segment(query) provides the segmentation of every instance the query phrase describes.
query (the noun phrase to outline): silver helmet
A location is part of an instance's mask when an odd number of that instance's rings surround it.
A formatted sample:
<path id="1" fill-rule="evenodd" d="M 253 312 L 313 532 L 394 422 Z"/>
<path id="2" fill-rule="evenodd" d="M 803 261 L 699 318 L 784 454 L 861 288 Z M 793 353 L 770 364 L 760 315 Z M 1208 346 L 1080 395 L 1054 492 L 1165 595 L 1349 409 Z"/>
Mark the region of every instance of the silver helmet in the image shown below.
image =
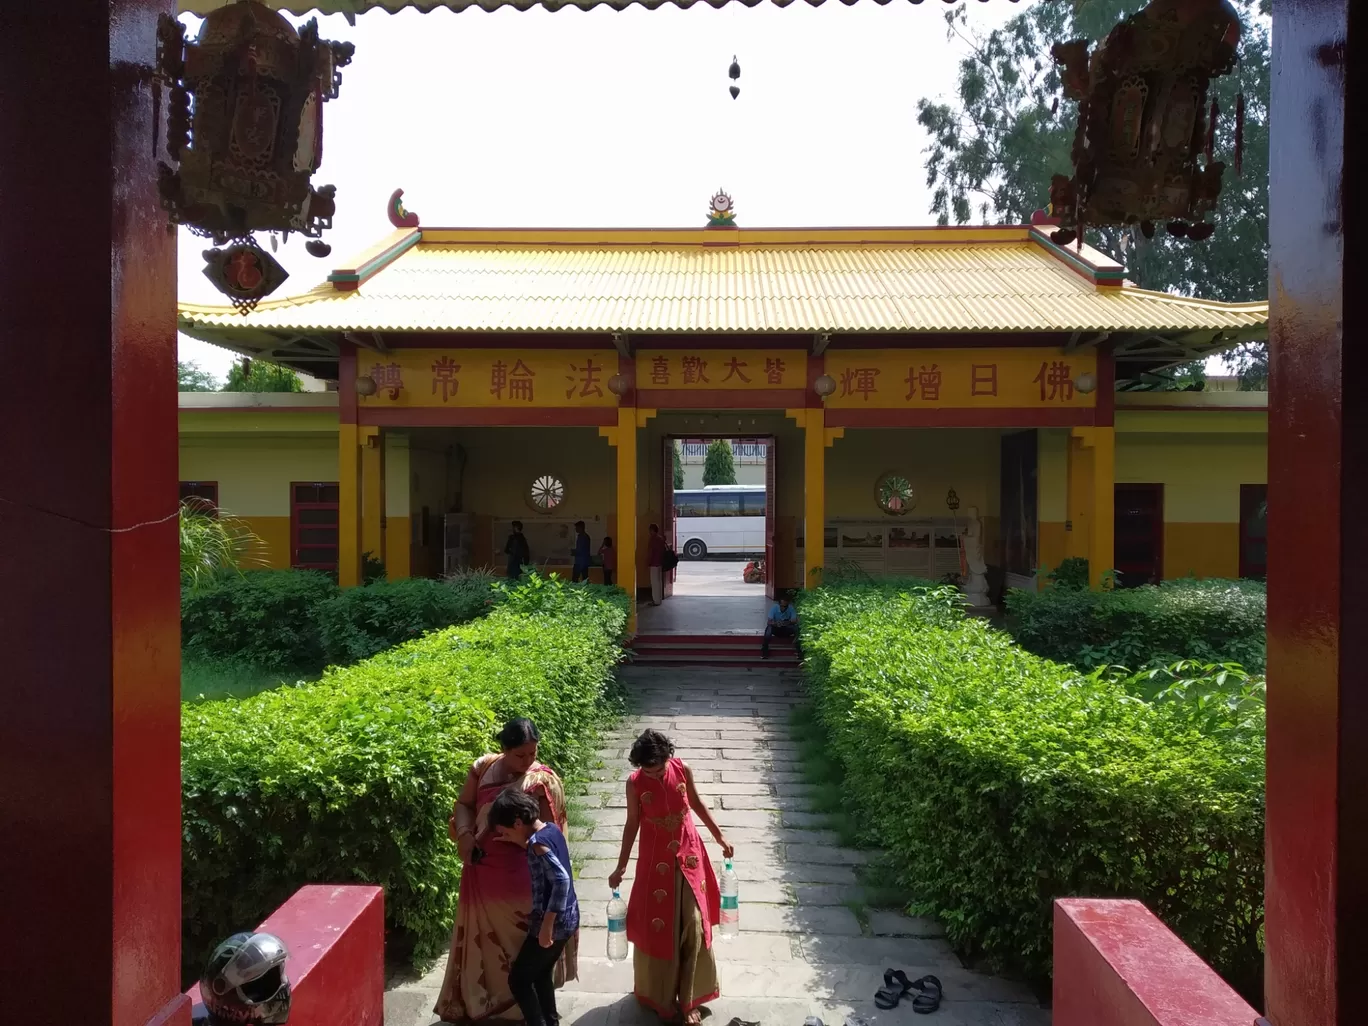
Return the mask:
<path id="1" fill-rule="evenodd" d="M 288 953 L 283 941 L 269 933 L 243 933 L 233 935 L 219 945 L 210 959 L 200 981 L 201 998 L 212 1023 L 251 1026 L 278 1026 L 287 1022 L 291 1003 L 291 987 L 284 968 Z"/>

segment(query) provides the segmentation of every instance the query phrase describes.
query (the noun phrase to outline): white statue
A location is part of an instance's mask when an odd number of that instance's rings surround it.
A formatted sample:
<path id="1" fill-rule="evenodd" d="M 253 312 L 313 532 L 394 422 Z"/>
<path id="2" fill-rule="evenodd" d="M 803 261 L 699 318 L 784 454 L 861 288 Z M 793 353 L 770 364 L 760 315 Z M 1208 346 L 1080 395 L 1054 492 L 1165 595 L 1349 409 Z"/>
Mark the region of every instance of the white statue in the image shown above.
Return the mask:
<path id="1" fill-rule="evenodd" d="M 967 572 L 964 584 L 964 592 L 971 605 L 976 608 L 984 608 L 990 606 L 986 576 L 987 566 L 984 558 L 983 545 L 983 528 L 977 507 L 970 507 L 966 510 L 967 524 L 962 532 L 966 568 Z"/>

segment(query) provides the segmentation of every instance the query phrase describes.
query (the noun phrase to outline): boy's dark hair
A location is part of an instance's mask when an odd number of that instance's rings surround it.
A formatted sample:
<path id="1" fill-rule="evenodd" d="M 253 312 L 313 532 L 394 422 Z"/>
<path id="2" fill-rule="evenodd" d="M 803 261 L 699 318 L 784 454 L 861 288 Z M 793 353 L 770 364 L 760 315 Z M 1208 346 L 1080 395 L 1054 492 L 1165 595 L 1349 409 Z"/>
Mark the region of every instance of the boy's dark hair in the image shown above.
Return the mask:
<path id="1" fill-rule="evenodd" d="M 659 533 L 659 526 L 653 523 L 649 525 L 649 533 Z"/>
<path id="2" fill-rule="evenodd" d="M 514 826 L 520 821 L 529 825 L 536 822 L 540 815 L 540 806 L 538 800 L 514 785 L 504 789 L 494 800 L 489 810 L 488 821 L 491 826 L 510 828 Z"/>
<path id="3" fill-rule="evenodd" d="M 613 541 L 611 536 L 605 536 L 602 543 L 602 547 L 612 547 Z"/>
<path id="4" fill-rule="evenodd" d="M 650 767 L 662 764 L 674 755 L 675 748 L 672 741 L 665 735 L 659 731 L 648 729 L 641 734 L 632 745 L 629 756 L 629 762 L 636 767 Z"/>
<path id="5" fill-rule="evenodd" d="M 521 521 L 516 520 L 511 522 L 511 528 L 515 531 L 520 531 L 523 529 L 523 525 Z"/>
<path id="6" fill-rule="evenodd" d="M 496 737 L 503 751 L 508 751 L 532 742 L 540 741 L 539 733 L 532 721 L 526 718 L 517 718 L 507 722 Z"/>
<path id="7" fill-rule="evenodd" d="M 585 527 L 585 521 L 576 521 L 574 527 L 578 530 L 583 530 Z"/>

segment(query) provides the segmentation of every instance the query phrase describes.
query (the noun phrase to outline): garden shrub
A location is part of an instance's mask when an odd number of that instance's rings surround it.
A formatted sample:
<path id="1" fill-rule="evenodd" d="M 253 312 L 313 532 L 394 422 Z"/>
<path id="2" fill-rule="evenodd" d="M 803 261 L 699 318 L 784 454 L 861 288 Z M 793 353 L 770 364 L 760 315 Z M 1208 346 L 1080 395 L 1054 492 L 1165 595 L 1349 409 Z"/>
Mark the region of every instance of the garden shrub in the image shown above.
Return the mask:
<path id="1" fill-rule="evenodd" d="M 382 578 L 362 587 L 344 589 L 318 606 L 316 614 L 324 654 L 329 663 L 340 665 L 355 663 L 429 631 L 465 623 L 482 615 L 492 607 L 493 593 L 489 586 L 479 589 L 453 587 L 442 581 L 420 578 L 389 581 Z"/>
<path id="2" fill-rule="evenodd" d="M 1054 586 L 1038 592 L 1011 591 L 1007 602 L 1016 641 L 1035 654 L 1088 669 L 1110 664 L 1141 668 L 1166 665 L 1184 659 L 1209 664 L 1237 662 L 1253 673 L 1264 671 L 1266 586 L 1253 580 L 1180 579 L 1153 586 L 1097 592 Z"/>
<path id="3" fill-rule="evenodd" d="M 315 611 L 318 606 L 338 593 L 337 585 L 325 574 L 308 571 L 288 570 L 252 570 L 237 574 L 226 574 L 197 588 L 182 590 L 182 650 L 192 658 L 230 660 L 268 670 L 319 669 L 323 664 L 323 651 Z"/>
<path id="4" fill-rule="evenodd" d="M 1089 675 L 1030 654 L 1003 632 L 957 611 L 953 589 L 918 586 L 901 595 L 875 587 L 818 589 L 802 601 L 805 674 L 817 713 L 844 768 L 852 811 L 865 822 L 868 838 L 889 849 L 893 882 L 919 897 L 911 910 L 941 920 L 951 941 L 969 958 L 1036 976 L 1050 972 L 1052 899 L 1071 895 L 1138 898 L 1246 995 L 1257 995 L 1262 964 L 1258 941 L 1262 919 L 1264 790 L 1261 683 L 1233 668 L 1187 666 L 1131 676 L 1100 672 Z"/>
<path id="5" fill-rule="evenodd" d="M 384 887 L 387 925 L 420 961 L 445 951 L 456 902 L 460 865 L 447 832 L 448 816 L 473 758 L 495 747 L 492 735 L 509 717 L 530 715 L 542 734 L 541 758 L 572 782 L 584 776 L 595 748 L 626 617 L 621 603 L 593 601 L 562 581 L 539 585 L 540 612 L 525 614 L 506 604 L 474 623 L 437 631 L 350 667 L 330 669 L 317 684 L 284 688 L 248 698 L 186 705 L 182 712 L 184 949 L 187 969 L 196 971 L 215 942 L 237 930 L 253 927 L 305 883 L 371 883 Z"/>

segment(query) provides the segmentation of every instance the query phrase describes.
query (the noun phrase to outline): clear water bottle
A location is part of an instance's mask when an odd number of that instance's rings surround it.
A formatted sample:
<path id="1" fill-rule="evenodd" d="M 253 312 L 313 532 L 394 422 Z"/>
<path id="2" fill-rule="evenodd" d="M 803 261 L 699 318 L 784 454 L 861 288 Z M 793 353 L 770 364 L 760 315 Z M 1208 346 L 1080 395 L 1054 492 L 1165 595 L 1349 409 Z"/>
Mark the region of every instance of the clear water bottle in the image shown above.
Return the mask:
<path id="1" fill-rule="evenodd" d="M 739 932 L 739 884 L 731 859 L 726 859 L 720 882 L 721 900 L 721 908 L 719 932 L 723 939 L 735 938 Z"/>
<path id="2" fill-rule="evenodd" d="M 608 932 L 607 937 L 607 958 L 612 961 L 625 961 L 628 954 L 628 946 L 626 922 L 627 912 L 627 904 L 621 897 L 618 890 L 614 889 L 607 907 Z"/>

